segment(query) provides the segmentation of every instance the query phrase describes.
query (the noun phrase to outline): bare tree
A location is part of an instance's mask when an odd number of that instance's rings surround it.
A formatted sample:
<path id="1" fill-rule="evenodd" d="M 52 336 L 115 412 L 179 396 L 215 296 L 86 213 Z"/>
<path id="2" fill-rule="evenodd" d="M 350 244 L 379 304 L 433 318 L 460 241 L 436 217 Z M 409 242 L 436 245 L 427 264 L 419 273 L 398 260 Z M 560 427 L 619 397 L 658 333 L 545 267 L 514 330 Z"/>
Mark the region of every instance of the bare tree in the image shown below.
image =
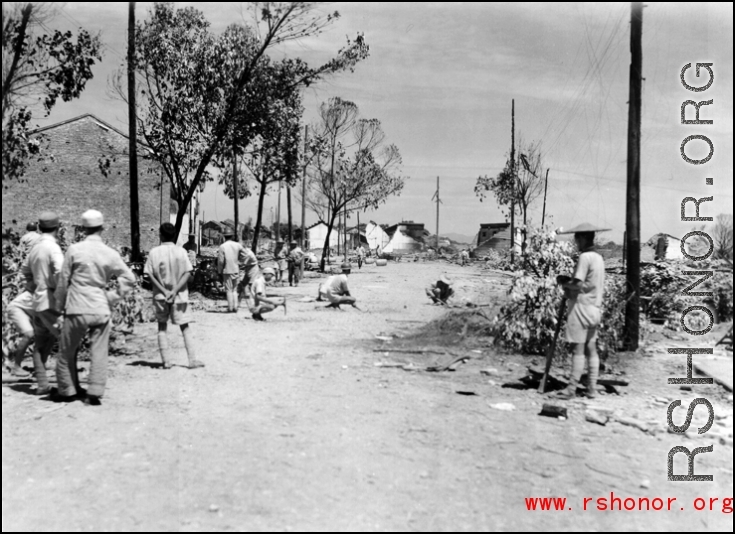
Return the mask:
<path id="1" fill-rule="evenodd" d="M 322 254 L 321 269 L 324 270 L 329 247 L 329 239 L 337 217 L 342 210 L 348 211 L 374 209 L 392 195 L 399 194 L 404 184 L 404 177 L 400 175 L 401 158 L 397 146 L 385 143 L 385 135 L 378 119 L 360 119 L 356 104 L 334 97 L 320 107 L 321 123 L 314 128 L 316 134 L 309 147 L 313 157 L 311 165 L 307 202 L 327 225 L 327 234 Z"/>
<path id="2" fill-rule="evenodd" d="M 478 178 L 475 187 L 475 192 L 482 202 L 488 192 L 492 192 L 501 206 L 514 206 L 518 215 L 522 216 L 523 226 L 527 226 L 529 209 L 533 202 L 539 197 L 543 190 L 543 169 L 540 146 L 538 142 L 527 144 L 521 139 L 519 143 L 515 165 L 511 166 L 509 158 L 504 169 L 495 179 L 484 175 Z M 524 227 L 522 248 L 525 252 L 527 233 Z M 515 168 L 515 174 L 510 170 Z"/>
<path id="3" fill-rule="evenodd" d="M 716 216 L 712 233 L 712 237 L 714 244 L 714 257 L 720 259 L 732 259 L 733 255 L 733 215 L 722 213 Z"/>

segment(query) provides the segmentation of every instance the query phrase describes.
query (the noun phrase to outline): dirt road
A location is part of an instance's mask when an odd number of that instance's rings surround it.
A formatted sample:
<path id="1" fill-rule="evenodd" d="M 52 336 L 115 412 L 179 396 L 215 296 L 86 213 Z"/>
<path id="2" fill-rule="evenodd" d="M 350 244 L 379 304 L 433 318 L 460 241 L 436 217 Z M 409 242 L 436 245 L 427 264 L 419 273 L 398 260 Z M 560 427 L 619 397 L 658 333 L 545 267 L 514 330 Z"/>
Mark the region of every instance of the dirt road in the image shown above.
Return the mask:
<path id="1" fill-rule="evenodd" d="M 446 270 L 459 281 L 460 293 L 477 301 L 491 298 L 497 286 L 477 269 L 435 264 L 392 263 L 383 269 L 371 265 L 351 275 L 350 283 L 364 310 L 324 311 L 298 298 L 316 295 L 317 279 L 309 279 L 299 288 L 274 290 L 292 298 L 287 317 L 279 309 L 257 324 L 243 308 L 237 315 L 223 314 L 224 300 L 213 310 L 196 311 L 193 327 L 205 370 L 159 369 L 154 324 L 140 325 L 125 357 L 114 358 L 103 406 L 59 405 L 35 398 L 25 386 L 4 387 L 2 410 L 3 530 L 175 530 L 423 530 L 732 530 L 732 514 L 721 514 L 722 498 L 732 496 L 732 397 L 713 385 L 695 391 L 711 400 L 719 416 L 715 426 L 731 438 L 728 446 L 706 436 L 687 439 L 664 432 L 647 432 L 617 423 L 600 426 L 584 421 L 585 402 L 572 401 L 567 421 L 537 416 L 544 399 L 534 391 L 502 388 L 501 383 L 523 376 L 528 357 L 498 354 L 484 347 L 449 347 L 475 357 L 455 372 L 431 373 L 375 366 L 376 362 L 411 361 L 423 368 L 448 356 L 377 352 L 373 349 L 392 345 L 375 337 L 408 332 L 440 316 L 444 310 L 429 305 L 422 288 Z M 630 384 L 622 396 L 604 396 L 594 403 L 666 426 L 666 407 L 655 397 L 677 398 L 682 392 L 666 384 L 666 377 L 681 373 L 681 361 L 662 358 L 633 359 L 627 368 Z M 667 453 L 674 445 L 703 446 L 714 443 L 714 453 L 698 455 L 696 472 L 715 474 L 714 482 L 671 483 L 666 480 Z M 677 498 L 671 511 L 595 511 L 595 500 L 583 511 L 583 498 L 610 497 L 611 492 L 620 497 Z M 567 497 L 564 511 L 527 511 L 526 497 Z M 178 329 L 169 332 L 180 365 L 187 361 Z M 695 497 L 718 498 L 713 510 L 693 511 Z M 507 412 L 490 406 L 510 402 L 515 409 Z M 693 428 L 702 421 L 704 410 L 695 412 Z M 490 366 L 497 376 L 483 376 L 479 371 Z M 686 471 L 682 454 L 676 472 Z"/>

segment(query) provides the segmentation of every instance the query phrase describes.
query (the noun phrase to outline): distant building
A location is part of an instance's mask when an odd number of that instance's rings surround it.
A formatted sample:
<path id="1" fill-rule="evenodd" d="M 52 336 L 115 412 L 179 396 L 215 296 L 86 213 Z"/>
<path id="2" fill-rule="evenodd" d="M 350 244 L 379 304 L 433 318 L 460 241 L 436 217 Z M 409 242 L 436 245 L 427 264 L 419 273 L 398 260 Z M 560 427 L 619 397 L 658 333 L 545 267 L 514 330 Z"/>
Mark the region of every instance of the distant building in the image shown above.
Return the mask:
<path id="1" fill-rule="evenodd" d="M 315 250 L 313 249 L 323 250 L 327 235 L 328 225 L 322 221 L 320 221 L 306 228 L 307 241 L 307 246 L 308 250 Z M 342 243 L 343 234 L 336 224 L 332 229 L 329 239 L 329 248 L 337 248 L 338 243 Z"/>
<path id="2" fill-rule="evenodd" d="M 481 258 L 487 254 L 489 250 L 510 250 L 511 246 L 511 232 L 509 223 L 491 223 L 487 224 L 482 224 L 478 236 L 478 245 L 472 252 L 472 257 Z M 515 233 L 514 250 L 520 254 L 523 236 L 520 228 L 516 228 Z"/>
<path id="3" fill-rule="evenodd" d="M 400 254 L 424 251 L 426 239 L 430 234 L 424 227 L 424 223 L 415 223 L 412 221 L 404 221 L 395 225 L 389 227 L 384 231 L 390 238 L 389 242 L 382 250 L 383 252 Z"/>
<path id="4" fill-rule="evenodd" d="M 369 221 L 366 225 L 365 234 L 369 249 L 374 251 L 380 247 L 381 252 L 390 241 L 390 237 L 381 226 L 373 221 Z"/>
<path id="5" fill-rule="evenodd" d="M 481 246 L 485 242 L 489 240 L 499 233 L 505 230 L 510 228 L 510 223 L 505 222 L 501 223 L 485 223 L 480 225 L 480 230 L 478 234 L 477 241 L 477 247 Z M 508 232 L 508 236 L 510 235 Z"/>
<path id="6" fill-rule="evenodd" d="M 104 241 L 118 248 L 131 246 L 129 167 L 129 140 L 126 134 L 92 115 L 88 114 L 35 130 L 30 136 L 42 139 L 43 158 L 31 158 L 23 181 L 5 182 L 2 197 L 2 219 L 4 229 L 11 228 L 24 234 L 26 223 L 37 219 L 39 212 L 52 210 L 58 213 L 61 221 L 71 229 L 81 228 L 81 214 L 88 209 L 97 209 L 103 213 L 105 220 Z M 159 244 L 159 226 L 163 221 L 175 220 L 177 203 L 170 201 L 170 183 L 157 163 L 147 157 L 148 149 L 140 142 L 138 151 L 139 222 L 142 249 L 147 250 Z"/>

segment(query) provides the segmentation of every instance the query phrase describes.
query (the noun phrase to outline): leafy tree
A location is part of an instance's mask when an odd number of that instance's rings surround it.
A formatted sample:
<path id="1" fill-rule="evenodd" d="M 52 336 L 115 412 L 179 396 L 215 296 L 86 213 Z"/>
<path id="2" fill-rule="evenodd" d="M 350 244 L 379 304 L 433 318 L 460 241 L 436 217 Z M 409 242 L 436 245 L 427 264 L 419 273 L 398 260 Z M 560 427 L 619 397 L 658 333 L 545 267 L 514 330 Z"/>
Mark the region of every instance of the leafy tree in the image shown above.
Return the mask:
<path id="1" fill-rule="evenodd" d="M 225 168 L 229 165 L 234 146 L 237 157 L 245 156 L 247 148 L 261 135 L 261 130 L 268 122 L 268 105 L 279 98 L 279 91 L 285 86 L 303 87 L 329 74 L 352 68 L 368 55 L 368 48 L 361 34 L 341 49 L 336 57 L 319 68 L 311 68 L 299 59 L 286 59 L 274 65 L 266 53 L 280 43 L 319 33 L 326 26 L 339 17 L 338 13 L 322 14 L 314 3 L 300 2 L 251 3 L 253 22 L 250 26 L 232 24 L 220 35 L 214 35 L 202 13 L 192 8 L 175 9 L 171 3 L 156 3 L 149 19 L 137 28 L 136 68 L 144 80 L 141 94 L 143 103 L 138 118 L 142 135 L 169 178 L 179 208 L 176 221 L 176 232 L 180 230 L 184 215 L 197 187 L 212 179 L 211 167 Z M 112 84 L 119 94 L 124 96 L 121 72 Z"/>
<path id="2" fill-rule="evenodd" d="M 527 237 L 528 212 L 531 205 L 540 195 L 543 189 L 542 163 L 540 145 L 537 143 L 525 144 L 520 140 L 515 164 L 512 168 L 510 158 L 506 162 L 505 168 L 494 178 L 486 176 L 478 177 L 475 187 L 475 194 L 483 201 L 486 197 L 488 192 L 492 192 L 500 206 L 508 207 L 515 206 L 516 214 L 522 217 L 523 231 L 523 240 L 522 249 L 525 253 Z"/>
<path id="3" fill-rule="evenodd" d="M 262 116 L 260 132 L 250 145 L 249 153 L 245 157 L 245 164 L 259 188 L 258 205 L 252 243 L 253 250 L 257 252 L 257 245 L 263 221 L 264 198 L 270 185 L 282 181 L 288 188 L 298 181 L 300 133 L 300 121 L 303 111 L 300 94 L 292 84 L 289 89 L 278 99 L 271 101 L 267 111 Z"/>
<path id="4" fill-rule="evenodd" d="M 378 119 L 361 119 L 356 104 L 335 97 L 320 106 L 320 122 L 315 129 L 315 135 L 309 147 L 311 154 L 309 189 L 307 193 L 307 202 L 327 224 L 327 234 L 322 255 L 321 270 L 325 268 L 330 236 L 338 215 L 343 211 L 375 209 L 390 196 L 400 194 L 404 184 L 404 177 L 400 175 L 401 155 L 395 145 L 385 143 L 385 135 Z"/>
<path id="5" fill-rule="evenodd" d="M 2 180 L 22 179 L 29 157 L 39 153 L 40 145 L 39 140 L 29 138 L 29 127 L 32 116 L 32 108 L 40 101 L 44 111 L 47 116 L 58 100 L 68 101 L 79 97 L 92 75 L 91 67 L 101 59 L 101 45 L 99 36 L 93 36 L 81 28 L 75 41 L 71 32 L 50 31 L 46 29 L 45 21 L 51 17 L 51 11 L 41 3 L 16 4 L 3 2 L 2 11 Z"/>

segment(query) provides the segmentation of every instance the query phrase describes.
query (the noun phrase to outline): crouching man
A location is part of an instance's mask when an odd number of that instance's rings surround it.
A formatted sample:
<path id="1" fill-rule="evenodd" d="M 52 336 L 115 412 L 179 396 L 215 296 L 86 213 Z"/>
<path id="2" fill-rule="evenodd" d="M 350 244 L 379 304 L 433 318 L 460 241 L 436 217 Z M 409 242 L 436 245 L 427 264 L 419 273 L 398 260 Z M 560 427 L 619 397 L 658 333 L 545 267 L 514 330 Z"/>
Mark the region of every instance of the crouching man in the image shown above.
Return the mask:
<path id="1" fill-rule="evenodd" d="M 348 263 L 342 263 L 341 268 L 342 274 L 330 276 L 325 282 L 320 285 L 319 290 L 319 295 L 316 301 L 328 301 L 331 303 L 325 308 L 340 309 L 341 304 L 348 304 L 356 308 L 356 298 L 351 295 L 348 286 L 347 278 L 351 271 L 351 265 Z"/>
<path id="2" fill-rule="evenodd" d="M 455 293 L 451 286 L 451 281 L 447 276 L 443 274 L 440 279 L 426 289 L 426 294 L 431 300 L 433 304 L 439 304 L 446 305 L 448 299 Z"/>
<path id="3" fill-rule="evenodd" d="M 252 299 L 253 305 L 251 309 L 252 317 L 255 321 L 264 321 L 262 314 L 274 311 L 279 306 L 283 306 L 285 315 L 287 311 L 286 298 L 281 298 L 277 299 L 267 297 L 266 292 L 266 284 L 274 279 L 275 275 L 275 271 L 271 268 L 264 268 L 262 272 L 256 275 L 250 289 L 252 293 Z"/>

